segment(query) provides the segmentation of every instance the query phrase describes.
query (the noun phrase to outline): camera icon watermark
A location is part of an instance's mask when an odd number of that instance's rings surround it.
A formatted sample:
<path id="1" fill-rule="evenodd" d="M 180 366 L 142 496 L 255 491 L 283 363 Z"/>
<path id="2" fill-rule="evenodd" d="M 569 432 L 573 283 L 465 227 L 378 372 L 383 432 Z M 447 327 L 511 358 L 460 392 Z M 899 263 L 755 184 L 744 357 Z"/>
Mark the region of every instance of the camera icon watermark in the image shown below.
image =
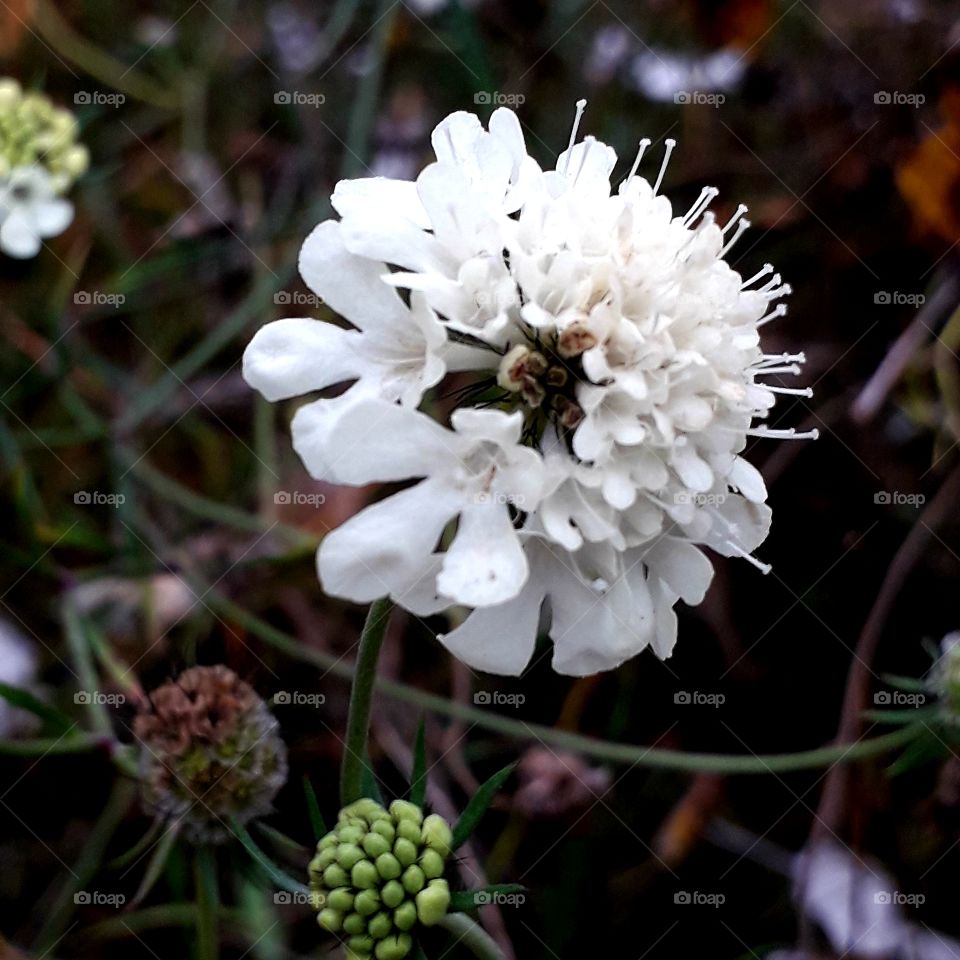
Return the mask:
<path id="1" fill-rule="evenodd" d="M 473 902 L 475 907 L 481 907 L 490 905 L 515 907 L 524 905 L 526 901 L 526 896 L 521 893 L 508 893 L 500 891 L 477 891 L 473 896 Z"/>
<path id="2" fill-rule="evenodd" d="M 101 705 L 115 707 L 125 704 L 127 699 L 125 695 L 120 693 L 106 693 L 95 690 L 81 690 L 74 693 L 73 702 L 77 705 Z"/>
<path id="3" fill-rule="evenodd" d="M 94 306 L 110 306 L 116 309 L 125 304 L 126 298 L 125 294 L 107 293 L 100 291 L 76 291 L 73 296 L 73 301 L 75 305 Z"/>
<path id="4" fill-rule="evenodd" d="M 679 691 L 674 694 L 673 700 L 675 705 L 709 706 L 717 708 L 725 704 L 726 700 L 726 695 L 721 693 L 710 693 L 699 691 Z"/>
<path id="5" fill-rule="evenodd" d="M 99 90 L 91 91 L 79 91 L 74 94 L 73 101 L 75 105 L 82 106 L 90 105 L 105 106 L 116 108 L 125 103 L 127 97 L 122 93 L 109 93 Z"/>
<path id="6" fill-rule="evenodd" d="M 674 494 L 673 500 L 676 505 L 692 504 L 701 507 L 721 506 L 726 500 L 729 494 L 723 492 L 711 493 L 698 493 L 691 491 L 681 491 Z"/>
<path id="7" fill-rule="evenodd" d="M 274 503 L 277 505 L 306 505 L 316 507 L 323 505 L 326 501 L 325 495 L 320 493 L 312 493 L 297 491 L 277 491 L 274 495 Z"/>
<path id="8" fill-rule="evenodd" d="M 909 692 L 898 690 L 891 691 L 878 691 L 873 694 L 873 704 L 880 706 L 896 706 L 914 708 L 922 707 L 927 701 L 927 695 L 919 692 Z"/>
<path id="9" fill-rule="evenodd" d="M 718 893 L 709 893 L 698 891 L 679 891 L 674 893 L 673 899 L 674 905 L 710 906 L 716 908 L 722 906 L 726 901 L 726 895 Z"/>
<path id="10" fill-rule="evenodd" d="M 525 496 L 521 494 L 512 494 L 501 492 L 488 492 L 482 491 L 474 496 L 476 504 L 490 504 L 511 506 L 522 508 L 526 500 Z"/>
<path id="11" fill-rule="evenodd" d="M 525 694 L 508 693 L 496 691 L 478 691 L 474 693 L 473 700 L 474 704 L 480 706 L 505 706 L 517 708 L 523 705 L 526 701 Z"/>
<path id="12" fill-rule="evenodd" d="M 902 291 L 875 291 L 873 301 L 875 305 L 884 305 L 911 306 L 915 307 L 922 306 L 926 301 L 925 295 L 916 293 L 910 293 Z"/>
<path id="13" fill-rule="evenodd" d="M 888 905 L 908 906 L 915 907 L 923 905 L 926 901 L 926 896 L 923 894 L 914 894 L 904 893 L 900 891 L 877 891 L 874 895 L 874 900 L 875 904 Z"/>
<path id="14" fill-rule="evenodd" d="M 678 105 L 704 105 L 716 108 L 721 107 L 726 101 L 726 96 L 721 93 L 715 93 L 695 90 L 693 91 L 679 91 L 674 94 L 674 103 Z"/>
<path id="15" fill-rule="evenodd" d="M 508 106 L 519 106 L 525 103 L 526 98 L 524 94 L 508 93 L 497 91 L 476 91 L 474 94 L 474 104 L 479 105 Z"/>
<path id="16" fill-rule="evenodd" d="M 116 508 L 125 503 L 126 499 L 125 494 L 107 493 L 99 491 L 76 491 L 73 496 L 73 501 L 75 505 L 84 506 L 110 506 Z"/>
<path id="17" fill-rule="evenodd" d="M 310 693 L 299 691 L 277 691 L 272 698 L 275 705 L 288 706 L 301 706 L 318 707 L 324 705 L 326 701 L 325 695 L 317 693 Z"/>
<path id="18" fill-rule="evenodd" d="M 274 294 L 273 301 L 275 305 L 286 306 L 307 306 L 317 308 L 323 303 L 322 299 L 315 294 L 301 291 L 279 291 Z"/>
<path id="19" fill-rule="evenodd" d="M 294 90 L 292 91 L 278 91 L 274 93 L 274 103 L 278 105 L 307 106 L 316 108 L 322 105 L 326 102 L 326 98 L 324 94 Z"/>
<path id="20" fill-rule="evenodd" d="M 80 906 L 109 906 L 118 908 L 123 906 L 126 902 L 126 896 L 122 894 L 107 893 L 100 891 L 81 891 L 74 892 L 73 899 L 74 904 Z"/>
<path id="21" fill-rule="evenodd" d="M 878 491 L 874 493 L 874 504 L 879 505 L 910 506 L 916 508 L 924 505 L 926 501 L 926 496 L 922 494 L 905 493 L 900 491 Z"/>
<path id="22" fill-rule="evenodd" d="M 874 93 L 874 103 L 878 105 L 904 105 L 916 108 L 922 105 L 926 102 L 926 98 L 924 94 L 914 94 L 897 91 L 879 91 Z"/>
<path id="23" fill-rule="evenodd" d="M 315 910 L 320 910 L 325 906 L 326 898 L 323 893 L 311 891 L 299 891 L 295 892 L 287 891 L 276 891 L 273 895 L 273 903 L 277 905 L 304 905 L 312 907 Z"/>

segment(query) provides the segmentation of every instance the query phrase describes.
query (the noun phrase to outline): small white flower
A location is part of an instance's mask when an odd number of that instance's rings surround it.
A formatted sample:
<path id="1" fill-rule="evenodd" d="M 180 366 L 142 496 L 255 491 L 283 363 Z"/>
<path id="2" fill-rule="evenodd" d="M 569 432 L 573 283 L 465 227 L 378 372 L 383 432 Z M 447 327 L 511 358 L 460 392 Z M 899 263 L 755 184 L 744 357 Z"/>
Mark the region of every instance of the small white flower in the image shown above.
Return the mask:
<path id="1" fill-rule="evenodd" d="M 338 183 L 332 200 L 341 222 L 322 224 L 306 242 L 300 268 L 313 290 L 358 331 L 310 320 L 282 320 L 258 333 L 244 357 L 246 378 L 272 400 L 354 380 L 346 394 L 301 407 L 293 422 L 294 445 L 315 477 L 351 484 L 418 479 L 422 482 L 365 510 L 326 538 L 319 555 L 320 578 L 329 592 L 362 602 L 388 593 L 413 612 L 427 615 L 459 602 L 477 609 L 442 641 L 469 665 L 493 672 L 520 673 L 532 655 L 541 615 L 547 609 L 556 670 L 576 675 L 612 668 L 649 645 L 659 657 L 669 656 L 677 636 L 676 602 L 698 604 L 710 583 L 712 568 L 701 547 L 767 567 L 751 555 L 770 529 L 764 480 L 741 455 L 750 436 L 797 438 L 801 434 L 755 426 L 781 393 L 809 395 L 809 390 L 766 385 L 765 376 L 799 374 L 803 355 L 764 355 L 757 329 L 786 310 L 771 304 L 790 291 L 769 265 L 745 282 L 723 257 L 747 227 L 742 206 L 722 229 L 708 209 L 718 191 L 706 187 L 689 211 L 677 215 L 659 191 L 673 143 L 653 184 L 636 174 L 648 140 L 619 188 L 610 191 L 615 151 L 590 137 L 576 142 L 582 100 L 568 147 L 546 172 L 527 154 L 518 120 L 510 110 L 495 110 L 486 131 L 474 115 L 455 113 L 437 126 L 432 139 L 437 158 L 413 183 L 376 178 Z M 471 372 L 446 429 L 416 408 L 449 371 Z"/>
<path id="2" fill-rule="evenodd" d="M 0 178 L 0 250 L 12 257 L 26 259 L 35 256 L 41 248 L 42 240 L 56 236 L 63 232 L 72 221 L 74 213 L 72 204 L 58 195 L 51 177 L 43 167 L 35 166 L 13 168 L 6 177 Z"/>

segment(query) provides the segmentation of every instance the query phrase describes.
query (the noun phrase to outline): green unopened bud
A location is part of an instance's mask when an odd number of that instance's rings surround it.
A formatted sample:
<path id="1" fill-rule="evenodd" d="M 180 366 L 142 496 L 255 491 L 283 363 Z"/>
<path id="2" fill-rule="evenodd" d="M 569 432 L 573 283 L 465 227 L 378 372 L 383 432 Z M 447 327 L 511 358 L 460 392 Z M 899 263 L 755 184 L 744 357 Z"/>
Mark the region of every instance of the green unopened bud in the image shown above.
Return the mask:
<path id="1" fill-rule="evenodd" d="M 332 908 L 348 914 L 353 908 L 355 898 L 352 891 L 347 887 L 333 889 L 327 896 L 327 904 Z"/>
<path id="2" fill-rule="evenodd" d="M 396 857 L 391 853 L 386 853 L 376 858 L 376 869 L 380 876 L 385 880 L 390 880 L 398 878 L 404 870 Z"/>
<path id="3" fill-rule="evenodd" d="M 341 843 L 360 844 L 365 834 L 365 830 L 361 827 L 346 825 L 338 828 L 337 832 Z"/>
<path id="4" fill-rule="evenodd" d="M 335 833 L 328 833 L 318 842 L 318 850 L 325 850 L 339 846 L 339 839 Z"/>
<path id="5" fill-rule="evenodd" d="M 395 909 L 393 916 L 393 922 L 398 929 L 402 931 L 408 931 L 415 925 L 418 919 L 417 911 L 415 903 L 411 901 L 406 901 Z"/>
<path id="6" fill-rule="evenodd" d="M 444 819 L 438 815 L 432 814 L 425 818 L 421 830 L 422 840 L 425 845 L 438 853 L 444 860 L 450 855 L 453 837 L 452 831 Z"/>
<path id="7" fill-rule="evenodd" d="M 391 933 L 393 926 L 392 920 L 389 914 L 385 912 L 381 912 L 373 916 L 368 923 L 367 932 L 376 940 L 380 940 L 386 937 Z"/>
<path id="8" fill-rule="evenodd" d="M 19 83 L 15 80 L 11 78 L 2 78 L 0 81 L 0 109 L 6 109 L 11 107 L 20 100 L 22 91 Z"/>
<path id="9" fill-rule="evenodd" d="M 422 842 L 421 829 L 419 825 L 411 820 L 402 820 L 397 825 L 397 836 L 405 839 L 419 846 Z"/>
<path id="10" fill-rule="evenodd" d="M 327 847 L 319 852 L 311 863 L 312 868 L 315 864 L 321 873 L 330 865 L 336 862 L 337 858 L 337 847 Z"/>
<path id="11" fill-rule="evenodd" d="M 407 839 L 399 837 L 394 844 L 393 853 L 400 865 L 405 868 L 416 862 L 418 854 L 418 850 L 416 845 Z"/>
<path id="12" fill-rule="evenodd" d="M 343 843 L 336 849 L 336 862 L 346 870 L 351 870 L 353 866 L 365 857 L 364 851 L 360 847 L 350 843 Z"/>
<path id="13" fill-rule="evenodd" d="M 376 867 L 373 863 L 368 860 L 361 860 L 352 868 L 351 875 L 352 885 L 361 890 L 369 889 L 378 886 L 381 879 Z"/>
<path id="14" fill-rule="evenodd" d="M 432 926 L 439 922 L 447 913 L 450 902 L 450 896 L 449 887 L 446 880 L 432 880 L 427 887 L 416 896 L 416 907 L 419 920 L 426 926 Z"/>
<path id="15" fill-rule="evenodd" d="M 342 926 L 344 933 L 350 936 L 359 935 L 365 932 L 367 923 L 366 917 L 356 912 L 348 914 L 344 919 Z"/>
<path id="16" fill-rule="evenodd" d="M 390 804 L 389 811 L 396 821 L 410 820 L 419 826 L 423 819 L 423 814 L 420 808 L 410 802 L 397 799 Z"/>
<path id="17" fill-rule="evenodd" d="M 370 889 L 360 891 L 355 897 L 354 904 L 354 910 L 363 916 L 369 916 L 374 914 L 380 909 L 381 903 L 381 899 L 379 894 L 376 890 Z"/>
<path id="18" fill-rule="evenodd" d="M 350 881 L 349 876 L 345 870 L 337 864 L 333 863 L 326 868 L 323 873 L 323 879 L 325 886 L 329 889 L 346 886 Z"/>
<path id="19" fill-rule="evenodd" d="M 370 857 L 375 859 L 381 855 L 390 852 L 391 848 L 390 842 L 384 837 L 378 833 L 370 832 L 365 835 L 362 842 L 363 849 Z"/>
<path id="20" fill-rule="evenodd" d="M 412 938 L 407 933 L 401 933 L 382 940 L 376 945 L 375 954 L 377 960 L 403 960 L 411 950 L 413 945 Z"/>
<path id="21" fill-rule="evenodd" d="M 320 926 L 332 933 L 336 933 L 341 930 L 344 917 L 340 911 L 330 908 L 324 908 L 318 915 L 317 919 Z"/>
<path id="22" fill-rule="evenodd" d="M 356 953 L 363 955 L 369 955 L 373 952 L 374 946 L 373 938 L 366 934 L 349 937 L 348 944 L 349 948 Z"/>
<path id="23" fill-rule="evenodd" d="M 427 848 L 422 854 L 419 862 L 424 874 L 427 879 L 432 879 L 441 877 L 444 871 L 444 858 L 435 850 Z"/>
<path id="24" fill-rule="evenodd" d="M 406 893 L 401 883 L 397 880 L 392 880 L 384 884 L 380 891 L 381 900 L 386 907 L 393 909 L 403 902 L 406 896 Z"/>
<path id="25" fill-rule="evenodd" d="M 405 890 L 410 894 L 415 894 L 422 890 L 426 882 L 426 878 L 424 873 L 420 866 L 416 865 L 412 865 L 405 870 L 402 876 L 402 883 Z"/>
<path id="26" fill-rule="evenodd" d="M 371 829 L 373 832 L 385 838 L 390 844 L 394 841 L 396 834 L 396 830 L 394 824 L 389 820 L 378 819 L 372 824 Z"/>

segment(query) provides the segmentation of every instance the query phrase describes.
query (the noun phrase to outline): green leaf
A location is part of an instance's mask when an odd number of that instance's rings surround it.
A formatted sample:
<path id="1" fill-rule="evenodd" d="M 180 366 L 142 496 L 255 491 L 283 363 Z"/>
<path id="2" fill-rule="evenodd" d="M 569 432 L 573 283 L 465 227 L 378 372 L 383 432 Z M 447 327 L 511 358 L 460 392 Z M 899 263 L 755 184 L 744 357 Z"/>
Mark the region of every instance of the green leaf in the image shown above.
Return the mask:
<path id="1" fill-rule="evenodd" d="M 928 733 L 920 736 L 906 747 L 897 759 L 887 767 L 887 775 L 893 777 L 908 772 L 944 756 L 947 750 L 938 738 Z"/>
<path id="2" fill-rule="evenodd" d="M 865 710 L 862 715 L 865 719 L 876 722 L 894 724 L 910 724 L 934 717 L 939 711 L 939 707 L 934 705 L 928 707 L 882 710 Z"/>
<path id="3" fill-rule="evenodd" d="M 234 818 L 230 822 L 231 829 L 251 857 L 264 871 L 276 886 L 291 893 L 309 894 L 308 887 L 291 877 L 264 854 L 260 849 L 244 826 Z"/>
<path id="4" fill-rule="evenodd" d="M 492 902 L 493 895 L 507 895 L 524 893 L 527 889 L 519 884 L 493 884 L 472 890 L 454 892 L 451 896 L 449 912 L 466 912 L 478 909 L 486 903 Z"/>
<path id="5" fill-rule="evenodd" d="M 307 803 L 308 813 L 315 839 L 319 841 L 328 831 L 320 809 L 316 794 L 312 785 L 308 777 L 305 774 L 302 781 Z"/>
<path id="6" fill-rule="evenodd" d="M 167 826 L 162 836 L 155 846 L 140 883 L 131 901 L 131 906 L 135 906 L 144 900 L 162 874 L 178 838 L 180 828 L 178 823 L 174 822 Z"/>
<path id="7" fill-rule="evenodd" d="M 454 850 L 460 847 L 471 835 L 491 804 L 494 798 L 513 771 L 516 763 L 509 765 L 493 776 L 481 786 L 471 799 L 454 828 L 452 846 Z"/>
<path id="8" fill-rule="evenodd" d="M 900 689 L 916 692 L 929 692 L 929 683 L 925 679 L 901 675 L 884 673 L 881 676 L 884 682 L 893 687 Z"/>
<path id="9" fill-rule="evenodd" d="M 409 796 L 410 802 L 422 808 L 425 802 L 427 782 L 426 773 L 425 726 L 425 718 L 421 715 L 416 736 L 413 760 L 413 766 Z"/>
<path id="10" fill-rule="evenodd" d="M 6 700 L 13 706 L 31 713 L 40 718 L 52 733 L 60 735 L 66 734 L 75 725 L 65 714 L 43 702 L 29 691 L 0 681 L 0 697 Z"/>

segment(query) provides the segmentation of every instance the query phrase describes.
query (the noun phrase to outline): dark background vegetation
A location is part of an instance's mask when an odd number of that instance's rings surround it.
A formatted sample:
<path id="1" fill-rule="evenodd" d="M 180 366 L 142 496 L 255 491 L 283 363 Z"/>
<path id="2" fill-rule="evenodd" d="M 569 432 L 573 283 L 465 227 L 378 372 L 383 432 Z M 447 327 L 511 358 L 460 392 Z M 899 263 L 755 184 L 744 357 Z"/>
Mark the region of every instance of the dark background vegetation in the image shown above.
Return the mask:
<path id="1" fill-rule="evenodd" d="M 125 94 L 124 104 L 76 104 L 93 165 L 74 191 L 77 221 L 31 262 L 0 259 L 0 524 L 0 618 L 36 648 L 44 694 L 84 726 L 62 612 L 68 600 L 81 608 L 101 689 L 128 695 L 109 720 L 126 743 L 135 698 L 191 663 L 227 662 L 269 699 L 280 690 L 324 695 L 322 707 L 276 707 L 291 756 L 291 777 L 269 822 L 307 846 L 311 838 L 300 780 L 307 773 L 332 817 L 347 691 L 344 678 L 364 612 L 321 595 L 311 561 L 316 541 L 374 492 L 327 489 L 307 479 L 288 443 L 291 405 L 267 406 L 240 379 L 242 347 L 267 319 L 320 311 L 275 301 L 307 293 L 295 275 L 296 251 L 310 227 L 331 213 L 327 199 L 337 179 L 372 172 L 411 178 L 430 159 L 429 130 L 445 115 L 493 92 L 517 99 L 531 154 L 547 165 L 565 145 L 577 98 L 590 100 L 582 130 L 610 142 L 628 165 L 640 136 L 680 141 L 665 186 L 682 210 L 706 182 L 720 187 L 719 215 L 747 202 L 753 227 L 734 251 L 735 266 L 748 276 L 771 260 L 794 287 L 789 316 L 765 328 L 769 349 L 805 350 L 815 397 L 782 404 L 777 422 L 820 429 L 817 443 L 753 442 L 749 456 L 768 476 L 774 531 L 758 554 L 775 568 L 766 578 L 747 564 L 716 559 L 717 579 L 704 606 L 682 612 L 678 652 L 664 665 L 647 653 L 615 672 L 579 681 L 553 675 L 546 657 L 519 681 L 475 677 L 452 663 L 432 636 L 443 624 L 396 617 L 382 667 L 409 692 L 379 700 L 371 749 L 386 791 L 401 790 L 418 717 L 426 713 L 435 803 L 460 809 L 477 782 L 518 756 L 522 766 L 471 848 L 489 879 L 527 885 L 527 903 L 484 915 L 518 957 L 762 956 L 774 948 L 838 955 L 796 909 L 783 863 L 819 830 L 881 860 L 904 889 L 926 897 L 911 918 L 957 938 L 957 762 L 947 748 L 888 778 L 889 756 L 856 766 L 848 779 L 826 769 L 722 778 L 620 763 L 544 748 L 523 724 L 534 722 L 617 742 L 749 756 L 808 750 L 837 738 L 845 696 L 855 716 L 892 673 L 921 677 L 932 662 L 928 644 L 957 628 L 960 333 L 952 316 L 960 298 L 960 4 L 905 0 L 834 4 L 803 0 L 623 3 L 577 0 L 418 4 L 101 0 L 0 0 L 0 70 L 72 107 L 77 93 Z M 12 945 L 2 956 L 181 957 L 192 948 L 189 919 L 163 908 L 192 900 L 189 851 L 177 850 L 143 906 L 125 911 L 71 903 L 75 888 L 134 894 L 146 866 L 106 867 L 149 827 L 105 750 L 78 756 L 0 757 L 0 930 Z M 305 907 L 274 904 L 269 886 L 234 844 L 220 851 L 226 957 L 318 956 L 330 949 Z M 719 87 L 688 72 L 723 48 L 736 63 Z M 421 690 L 477 709 L 462 721 L 417 701 Z M 520 707 L 474 705 L 475 689 L 523 695 Z M 724 895 L 721 907 L 675 904 L 681 890 Z M 322 506 L 276 504 L 280 490 L 324 494 Z M 724 92 L 720 105 L 675 103 L 679 90 Z M 518 722 L 511 737 L 474 722 L 497 711 Z M 676 693 L 723 694 L 722 706 L 677 704 Z M 75 503 L 78 490 L 124 497 L 120 506 Z M 276 102 L 280 91 L 323 95 L 319 106 Z M 427 944 L 430 959 L 462 955 L 440 937 Z M 887 384 L 871 379 L 891 352 L 901 358 Z M 845 739 L 888 730 L 847 721 Z M 883 503 L 883 492 L 926 502 Z"/>

